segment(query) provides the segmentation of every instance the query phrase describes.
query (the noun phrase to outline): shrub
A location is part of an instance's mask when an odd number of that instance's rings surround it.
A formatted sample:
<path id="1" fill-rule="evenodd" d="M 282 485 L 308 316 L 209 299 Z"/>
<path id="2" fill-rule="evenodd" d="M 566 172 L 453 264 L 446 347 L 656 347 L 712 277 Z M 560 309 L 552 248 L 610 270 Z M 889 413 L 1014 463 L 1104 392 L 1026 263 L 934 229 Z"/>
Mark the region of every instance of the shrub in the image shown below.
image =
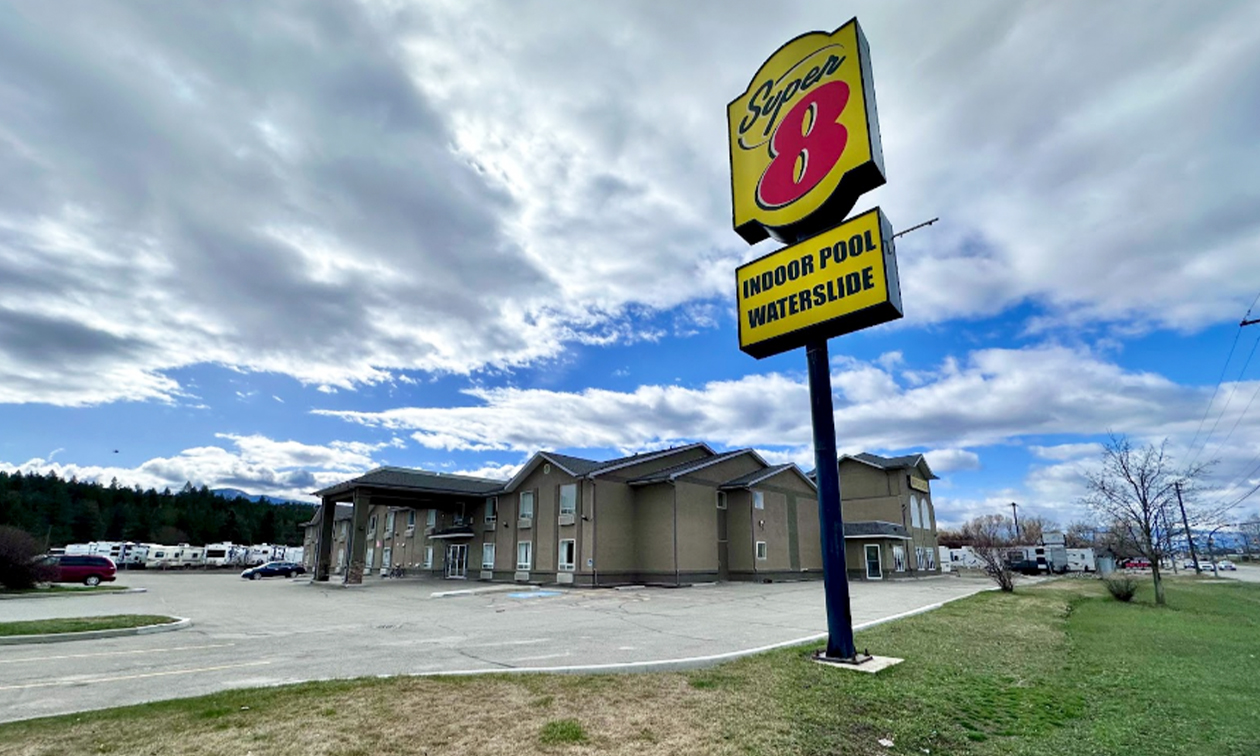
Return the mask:
<path id="1" fill-rule="evenodd" d="M 1104 579 L 1104 583 L 1107 589 L 1116 600 L 1129 603 L 1135 594 L 1137 589 L 1137 583 L 1131 577 L 1123 576 L 1121 577 L 1111 577 Z"/>
<path id="2" fill-rule="evenodd" d="M 50 581 L 53 577 L 48 567 L 35 560 L 43 552 L 38 542 L 26 532 L 11 526 L 0 526 L 0 586 L 9 590 L 21 590 L 33 588 L 38 582 Z"/>

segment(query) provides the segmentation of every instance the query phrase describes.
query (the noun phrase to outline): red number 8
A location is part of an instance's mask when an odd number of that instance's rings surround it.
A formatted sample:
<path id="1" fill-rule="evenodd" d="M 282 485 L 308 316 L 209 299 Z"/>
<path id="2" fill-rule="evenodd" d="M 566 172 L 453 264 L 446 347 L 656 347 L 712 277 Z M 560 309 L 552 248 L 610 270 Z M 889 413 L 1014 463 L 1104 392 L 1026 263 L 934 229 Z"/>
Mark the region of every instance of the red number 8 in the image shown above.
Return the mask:
<path id="1" fill-rule="evenodd" d="M 820 183 L 840 159 L 847 144 L 848 130 L 837 121 L 847 105 L 850 95 L 849 85 L 842 81 L 834 81 L 817 87 L 793 107 L 778 126 L 770 143 L 771 160 L 757 186 L 757 203 L 766 208 L 779 208 L 795 202 Z M 804 131 L 806 115 L 812 115 L 808 131 Z M 796 168 L 799 160 L 804 162 L 798 179 Z"/>

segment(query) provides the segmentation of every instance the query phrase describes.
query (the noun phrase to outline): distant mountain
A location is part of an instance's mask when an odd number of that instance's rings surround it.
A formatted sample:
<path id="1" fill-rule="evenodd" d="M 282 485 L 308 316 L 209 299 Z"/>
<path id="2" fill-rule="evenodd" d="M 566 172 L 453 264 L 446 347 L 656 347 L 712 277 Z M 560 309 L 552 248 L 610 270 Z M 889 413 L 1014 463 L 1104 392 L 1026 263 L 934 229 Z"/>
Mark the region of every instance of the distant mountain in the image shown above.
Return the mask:
<path id="1" fill-rule="evenodd" d="M 309 504 L 309 502 L 301 502 L 262 495 L 253 495 L 238 489 L 230 488 L 219 488 L 215 489 L 210 489 L 212 493 L 226 499 L 244 498 L 248 501 L 275 504 Z"/>

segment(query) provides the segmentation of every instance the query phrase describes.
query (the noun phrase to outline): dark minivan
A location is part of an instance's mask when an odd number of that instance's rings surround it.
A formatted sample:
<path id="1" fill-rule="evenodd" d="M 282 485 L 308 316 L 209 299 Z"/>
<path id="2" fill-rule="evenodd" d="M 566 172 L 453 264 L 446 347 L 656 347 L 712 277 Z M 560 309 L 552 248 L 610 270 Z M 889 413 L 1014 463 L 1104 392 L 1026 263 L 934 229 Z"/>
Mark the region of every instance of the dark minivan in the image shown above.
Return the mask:
<path id="1" fill-rule="evenodd" d="M 51 558 L 58 571 L 56 582 L 69 583 L 81 582 L 88 586 L 95 586 L 103 582 L 111 582 L 115 580 L 116 570 L 116 565 L 109 557 L 94 555 L 59 555 Z"/>

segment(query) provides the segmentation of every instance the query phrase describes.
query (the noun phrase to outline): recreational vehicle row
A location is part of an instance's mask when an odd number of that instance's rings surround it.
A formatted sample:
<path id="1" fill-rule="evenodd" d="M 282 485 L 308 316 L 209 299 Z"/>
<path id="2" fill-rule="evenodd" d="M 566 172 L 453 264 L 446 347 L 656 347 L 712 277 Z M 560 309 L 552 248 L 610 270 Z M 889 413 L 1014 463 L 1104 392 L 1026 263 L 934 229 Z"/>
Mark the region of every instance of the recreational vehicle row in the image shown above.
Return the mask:
<path id="1" fill-rule="evenodd" d="M 250 567 L 274 560 L 301 561 L 303 548 L 266 544 L 248 545 L 225 542 L 199 546 L 184 544 L 172 545 L 126 542 L 92 542 L 83 544 L 68 544 L 63 553 L 71 555 L 107 555 L 121 568 L 168 569 Z"/>

